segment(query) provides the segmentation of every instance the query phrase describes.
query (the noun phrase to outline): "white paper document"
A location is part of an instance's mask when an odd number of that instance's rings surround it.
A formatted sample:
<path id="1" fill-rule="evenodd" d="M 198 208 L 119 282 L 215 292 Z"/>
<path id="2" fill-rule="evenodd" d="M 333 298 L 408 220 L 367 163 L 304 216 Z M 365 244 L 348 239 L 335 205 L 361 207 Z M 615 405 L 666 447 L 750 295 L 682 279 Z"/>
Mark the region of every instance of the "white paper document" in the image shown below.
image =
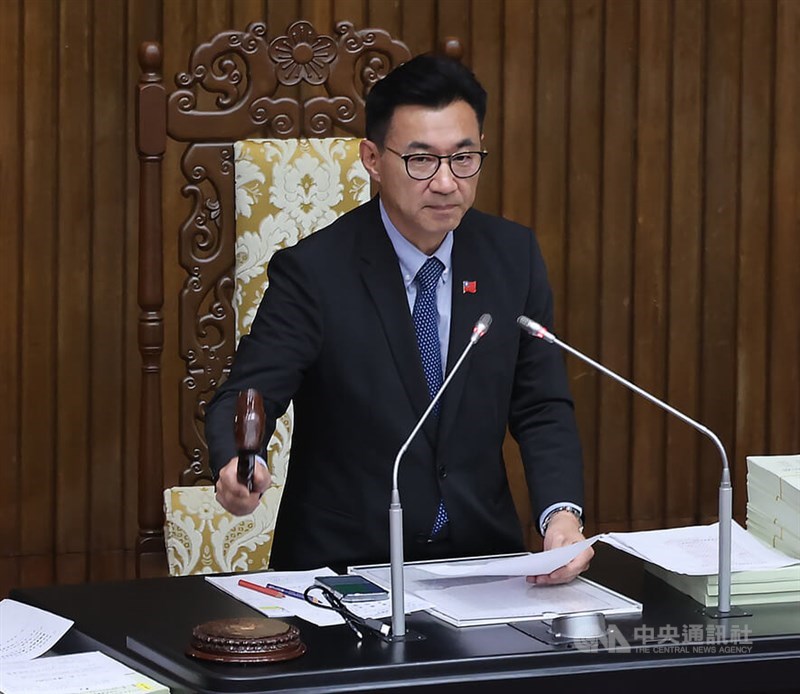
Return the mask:
<path id="1" fill-rule="evenodd" d="M 650 562 L 670 571 L 687 575 L 709 575 L 718 573 L 719 532 L 717 523 L 709 525 L 637 532 L 609 533 L 599 537 L 605 542 L 621 550 Z M 751 571 L 777 568 L 800 563 L 800 561 L 764 545 L 734 521 L 732 525 L 731 543 L 732 549 L 731 556 L 732 571 Z"/>
<path id="2" fill-rule="evenodd" d="M 546 575 L 564 566 L 599 539 L 601 536 L 594 536 L 577 543 L 541 552 L 509 557 L 462 560 L 451 562 L 441 562 L 417 565 L 418 570 L 436 576 L 451 577 L 488 576 L 527 576 Z"/>
<path id="3" fill-rule="evenodd" d="M 404 575 L 406 590 L 431 604 L 429 613 L 457 626 L 470 626 L 545 619 L 567 614 L 585 614 L 599 612 L 609 615 L 638 614 L 643 609 L 641 604 L 589 580 L 578 578 L 567 584 L 551 586 L 528 584 L 524 574 L 514 576 L 489 574 L 443 575 L 440 569 L 461 564 L 490 566 L 495 563 L 503 563 L 518 557 L 484 557 L 459 560 L 405 564 Z M 385 587 L 390 584 L 390 568 L 386 565 L 354 566 L 351 570 Z"/>
<path id="4" fill-rule="evenodd" d="M 238 600 L 256 609 L 269 617 L 296 616 L 319 626 L 325 626 L 344 623 L 343 618 L 333 610 L 313 605 L 302 599 L 288 596 L 279 599 L 238 585 L 241 579 L 263 586 L 268 583 L 286 588 L 301 594 L 313 584 L 315 576 L 331 576 L 336 575 L 329 567 L 306 571 L 274 572 L 274 571 L 228 576 L 207 576 L 206 580 Z M 391 599 L 348 604 L 348 609 L 360 617 L 381 619 L 391 615 Z M 425 609 L 429 607 L 429 603 L 406 593 L 406 613 Z"/>
<path id="5" fill-rule="evenodd" d="M 73 621 L 29 605 L 10 599 L 3 599 L 0 604 L 0 669 L 5 670 L 7 662 L 33 659 L 45 653 L 56 644 L 72 625 Z"/>
<path id="6" fill-rule="evenodd" d="M 4 662 L 0 668 L 0 691 L 6 694 L 126 694 L 169 693 L 168 688 L 99 652 L 89 652 L 62 656 L 44 657 L 26 661 Z"/>

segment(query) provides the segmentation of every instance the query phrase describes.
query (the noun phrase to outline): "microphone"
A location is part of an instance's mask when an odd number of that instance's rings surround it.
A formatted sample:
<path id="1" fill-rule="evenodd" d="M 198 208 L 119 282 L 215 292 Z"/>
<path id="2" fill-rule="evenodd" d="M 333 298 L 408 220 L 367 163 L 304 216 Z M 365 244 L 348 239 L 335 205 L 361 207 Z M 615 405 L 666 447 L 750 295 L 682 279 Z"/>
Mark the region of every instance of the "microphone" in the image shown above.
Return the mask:
<path id="1" fill-rule="evenodd" d="M 404 602 L 403 545 L 403 515 L 398 486 L 399 464 L 410 444 L 440 399 L 470 350 L 488 330 L 492 321 L 491 315 L 487 313 L 480 316 L 474 327 L 466 347 L 414 428 L 399 450 L 394 462 L 389 516 L 390 538 L 390 582 L 392 606 L 392 626 L 390 640 L 400 640 L 406 635 Z"/>
<path id="2" fill-rule="evenodd" d="M 520 328 L 531 335 L 562 348 L 628 388 L 691 426 L 712 440 L 720 453 L 723 467 L 719 491 L 719 554 L 718 573 L 719 595 L 717 608 L 706 608 L 705 612 L 712 617 L 728 617 L 734 614 L 741 615 L 740 611 L 731 611 L 731 534 L 732 512 L 732 489 L 728 459 L 724 448 L 719 438 L 711 430 L 594 360 L 559 339 L 540 324 L 525 316 L 518 316 L 517 323 Z"/>

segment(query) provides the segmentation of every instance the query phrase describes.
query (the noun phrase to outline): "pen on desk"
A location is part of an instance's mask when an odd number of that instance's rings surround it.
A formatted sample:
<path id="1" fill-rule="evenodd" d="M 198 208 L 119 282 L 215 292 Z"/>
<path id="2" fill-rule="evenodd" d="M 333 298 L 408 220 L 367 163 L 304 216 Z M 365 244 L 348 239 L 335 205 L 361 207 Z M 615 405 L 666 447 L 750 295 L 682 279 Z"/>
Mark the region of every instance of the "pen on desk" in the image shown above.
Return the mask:
<path id="1" fill-rule="evenodd" d="M 309 601 L 316 605 L 324 605 L 318 599 L 311 596 L 310 595 L 307 601 L 304 594 L 294 590 L 279 586 L 275 584 L 268 583 L 266 587 L 283 595 L 291 597 L 307 602 Z"/>
<path id="2" fill-rule="evenodd" d="M 284 593 L 268 585 L 264 586 L 250 582 L 244 579 L 239 579 L 238 585 L 267 595 L 281 599 L 285 597 Z"/>

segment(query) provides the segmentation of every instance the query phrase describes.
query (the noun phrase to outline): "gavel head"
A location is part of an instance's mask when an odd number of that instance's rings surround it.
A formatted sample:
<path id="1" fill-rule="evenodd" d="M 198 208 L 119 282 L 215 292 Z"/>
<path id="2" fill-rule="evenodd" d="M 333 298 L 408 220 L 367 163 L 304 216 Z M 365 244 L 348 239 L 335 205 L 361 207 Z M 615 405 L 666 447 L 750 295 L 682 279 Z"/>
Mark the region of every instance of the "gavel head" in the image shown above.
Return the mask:
<path id="1" fill-rule="evenodd" d="M 235 437 L 237 448 L 240 454 L 245 453 L 259 453 L 263 444 L 265 425 L 265 416 L 262 397 L 258 391 L 254 389 L 239 392 L 235 420 Z"/>

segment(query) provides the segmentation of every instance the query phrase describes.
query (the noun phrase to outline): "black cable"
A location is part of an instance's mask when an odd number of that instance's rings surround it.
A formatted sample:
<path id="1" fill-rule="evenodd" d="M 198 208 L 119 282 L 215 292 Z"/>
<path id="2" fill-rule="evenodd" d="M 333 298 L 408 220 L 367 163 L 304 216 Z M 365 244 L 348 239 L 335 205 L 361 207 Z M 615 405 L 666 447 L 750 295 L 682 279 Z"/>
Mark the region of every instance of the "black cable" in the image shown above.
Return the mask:
<path id="1" fill-rule="evenodd" d="M 345 621 L 348 626 L 356 635 L 359 639 L 363 639 L 363 631 L 379 637 L 387 636 L 390 631 L 390 627 L 379 620 L 361 617 L 350 611 L 346 604 L 337 596 L 326 587 L 318 585 L 311 585 L 304 592 L 304 597 L 306 601 L 319 607 L 336 611 Z M 319 591 L 327 602 L 327 604 L 310 594 L 314 590 Z"/>

